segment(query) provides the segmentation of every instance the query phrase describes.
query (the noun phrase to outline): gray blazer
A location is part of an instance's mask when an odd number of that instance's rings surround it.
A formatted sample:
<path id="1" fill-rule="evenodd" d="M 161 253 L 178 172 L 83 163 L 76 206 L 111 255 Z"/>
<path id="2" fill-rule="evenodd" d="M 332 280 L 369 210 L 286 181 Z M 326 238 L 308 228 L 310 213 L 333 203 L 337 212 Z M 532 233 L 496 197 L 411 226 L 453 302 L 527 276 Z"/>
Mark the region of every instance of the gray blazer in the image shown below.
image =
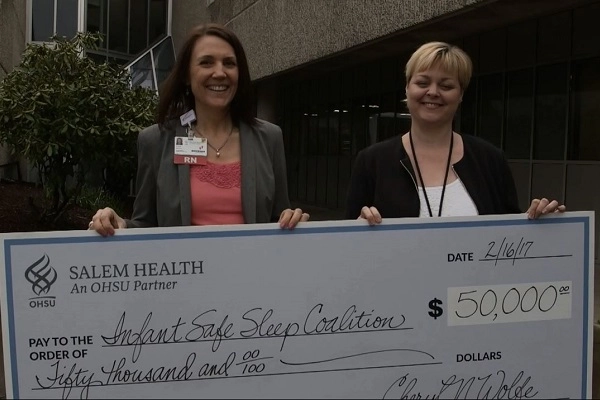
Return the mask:
<path id="1" fill-rule="evenodd" d="M 191 225 L 190 166 L 174 164 L 174 136 L 186 137 L 186 129 L 179 124 L 179 120 L 172 120 L 160 127 L 156 124 L 144 129 L 138 136 L 138 167 L 136 181 L 136 196 L 133 208 L 132 219 L 126 220 L 127 228 L 179 226 Z M 240 123 L 241 171 L 241 186 L 242 208 L 245 223 L 264 223 L 277 221 L 281 212 L 290 207 L 288 194 L 285 159 L 282 132 L 278 126 L 259 119 L 257 127 L 251 127 L 244 123 Z"/>

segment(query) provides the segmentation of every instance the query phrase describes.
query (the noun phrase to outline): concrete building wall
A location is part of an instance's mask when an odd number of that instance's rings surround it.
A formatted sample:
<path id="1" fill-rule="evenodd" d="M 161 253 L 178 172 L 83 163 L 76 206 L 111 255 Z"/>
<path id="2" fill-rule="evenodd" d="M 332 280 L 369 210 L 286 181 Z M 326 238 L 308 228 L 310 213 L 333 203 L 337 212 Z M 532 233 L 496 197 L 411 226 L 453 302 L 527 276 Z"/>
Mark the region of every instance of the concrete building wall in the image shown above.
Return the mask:
<path id="1" fill-rule="evenodd" d="M 198 18 L 226 24 L 235 31 L 244 45 L 249 61 L 251 75 L 253 79 L 260 79 L 295 67 L 360 45 L 411 27 L 427 21 L 475 7 L 491 1 L 479 0 L 442 0 L 427 2 L 416 0 L 215 0 L 209 5 L 210 1 L 193 2 L 188 1 L 174 2 L 173 7 L 174 21 L 181 12 Z M 174 31 L 174 39 L 179 40 Z"/>
<path id="2" fill-rule="evenodd" d="M 210 15 L 207 9 L 207 0 L 174 0 L 172 6 L 172 22 L 171 33 L 173 40 L 176 53 L 177 53 L 189 29 L 194 26 L 200 24 L 210 22 Z"/>
<path id="3" fill-rule="evenodd" d="M 0 39 L 0 69 L 0 79 L 4 78 L 20 61 L 21 55 L 25 47 L 26 27 L 26 15 L 25 2 L 21 0 L 0 0 Z"/>
<path id="4" fill-rule="evenodd" d="M 0 0 L 0 81 L 20 62 L 21 55 L 25 48 L 26 28 L 26 10 L 25 1 L 19 0 Z M 0 166 L 16 160 L 11 157 L 7 148 L 0 146 Z M 0 178 L 5 177 L 13 178 L 17 171 L 16 168 L 0 167 Z"/>

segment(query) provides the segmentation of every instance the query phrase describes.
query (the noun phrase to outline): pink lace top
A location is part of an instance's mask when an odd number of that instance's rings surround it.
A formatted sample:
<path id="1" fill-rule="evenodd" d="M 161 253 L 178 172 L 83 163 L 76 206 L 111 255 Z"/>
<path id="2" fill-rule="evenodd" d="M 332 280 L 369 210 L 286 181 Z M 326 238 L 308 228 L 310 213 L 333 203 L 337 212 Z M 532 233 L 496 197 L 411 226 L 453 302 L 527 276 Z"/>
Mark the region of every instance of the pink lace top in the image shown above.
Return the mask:
<path id="1" fill-rule="evenodd" d="M 242 211 L 241 192 L 241 163 L 239 162 L 224 164 L 217 164 L 209 162 L 205 165 L 190 165 L 191 209 L 191 225 L 211 225 L 244 224 Z"/>

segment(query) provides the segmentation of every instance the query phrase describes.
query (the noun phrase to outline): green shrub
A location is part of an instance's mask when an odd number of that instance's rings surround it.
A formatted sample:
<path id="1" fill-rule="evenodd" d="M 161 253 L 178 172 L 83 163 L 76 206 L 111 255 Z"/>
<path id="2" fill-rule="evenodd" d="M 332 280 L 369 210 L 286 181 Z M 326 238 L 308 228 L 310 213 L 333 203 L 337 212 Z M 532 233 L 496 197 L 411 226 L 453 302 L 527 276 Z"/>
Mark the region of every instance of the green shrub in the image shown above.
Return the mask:
<path id="1" fill-rule="evenodd" d="M 121 198 L 104 188 L 85 185 L 82 186 L 80 194 L 76 202 L 79 207 L 90 210 L 90 215 L 93 215 L 99 208 L 109 207 L 113 209 L 121 216 L 125 217 L 129 214 L 125 203 L 122 198 Z"/>
<path id="2" fill-rule="evenodd" d="M 16 154 L 26 157 L 38 170 L 41 182 L 50 201 L 39 217 L 56 221 L 68 206 L 76 202 L 86 178 L 94 171 L 102 171 L 103 175 L 112 177 L 108 185 L 119 190 L 127 188 L 136 168 L 136 138 L 139 131 L 153 122 L 157 99 L 154 91 L 142 88 L 131 88 L 129 74 L 121 68 L 106 64 L 99 64 L 83 55 L 83 49 L 95 49 L 101 37 L 97 34 L 81 33 L 71 40 L 54 36 L 51 46 L 31 44 L 25 50 L 21 64 L 10 73 L 0 84 L 0 142 L 6 143 Z"/>

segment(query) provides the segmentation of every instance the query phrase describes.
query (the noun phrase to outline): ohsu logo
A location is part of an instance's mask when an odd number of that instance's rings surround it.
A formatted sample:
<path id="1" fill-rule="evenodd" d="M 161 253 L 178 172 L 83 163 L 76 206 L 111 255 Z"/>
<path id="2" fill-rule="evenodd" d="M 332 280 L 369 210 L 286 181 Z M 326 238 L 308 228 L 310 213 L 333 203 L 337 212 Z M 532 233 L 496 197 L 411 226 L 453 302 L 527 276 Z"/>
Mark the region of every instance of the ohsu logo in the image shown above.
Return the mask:
<path id="1" fill-rule="evenodd" d="M 50 264 L 50 259 L 45 253 L 41 258 L 34 262 L 25 272 L 25 279 L 32 284 L 32 291 L 38 296 L 29 299 L 31 308 L 39 308 L 54 307 L 55 303 L 55 296 L 43 296 L 48 294 L 52 286 L 57 281 L 57 274 L 54 268 Z"/>

